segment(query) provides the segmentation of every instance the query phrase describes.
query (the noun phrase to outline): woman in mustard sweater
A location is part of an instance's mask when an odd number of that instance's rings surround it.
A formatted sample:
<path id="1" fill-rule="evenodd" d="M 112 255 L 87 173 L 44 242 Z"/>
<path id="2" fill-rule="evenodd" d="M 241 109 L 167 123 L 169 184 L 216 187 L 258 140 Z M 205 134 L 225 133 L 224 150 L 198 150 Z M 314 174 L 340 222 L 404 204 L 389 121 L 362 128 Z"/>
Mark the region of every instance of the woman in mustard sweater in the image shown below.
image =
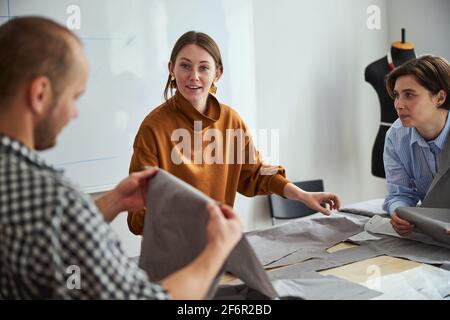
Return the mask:
<path id="1" fill-rule="evenodd" d="M 130 172 L 140 171 L 149 166 L 159 167 L 185 181 L 217 201 L 233 206 L 237 191 L 249 197 L 274 193 L 289 199 L 301 201 L 311 208 L 326 215 L 330 213 L 329 209 L 339 209 L 340 201 L 337 195 L 324 192 L 305 192 L 287 180 L 284 168 L 264 164 L 255 148 L 248 130 L 244 122 L 232 108 L 219 102 L 214 95 L 217 83 L 221 77 L 224 69 L 219 48 L 213 39 L 203 33 L 190 31 L 180 37 L 173 48 L 169 63 L 169 76 L 164 93 L 166 102 L 155 109 L 144 119 L 136 136 L 134 144 L 134 151 L 130 166 Z M 144 222 L 145 209 L 128 213 L 128 224 L 131 231 L 136 234 L 142 234 Z M 329 208 L 321 207 L 322 202 L 328 204 Z"/>

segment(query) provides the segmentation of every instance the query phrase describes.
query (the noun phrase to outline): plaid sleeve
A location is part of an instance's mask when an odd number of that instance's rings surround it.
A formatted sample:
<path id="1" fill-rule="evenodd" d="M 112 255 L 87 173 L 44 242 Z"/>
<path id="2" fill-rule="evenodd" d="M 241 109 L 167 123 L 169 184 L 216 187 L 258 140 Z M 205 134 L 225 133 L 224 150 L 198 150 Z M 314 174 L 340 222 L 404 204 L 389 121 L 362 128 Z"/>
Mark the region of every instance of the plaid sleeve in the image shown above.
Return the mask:
<path id="1" fill-rule="evenodd" d="M 51 231 L 53 235 L 51 243 L 51 252 L 55 270 L 55 279 L 57 283 L 56 298 L 71 299 L 170 299 L 169 293 L 159 284 L 150 282 L 146 273 L 138 267 L 135 261 L 128 258 L 124 252 L 115 233 L 105 221 L 102 214 L 98 210 L 93 201 L 82 195 L 66 190 L 61 190 L 57 198 L 60 203 L 54 207 L 59 208 L 53 216 Z"/>

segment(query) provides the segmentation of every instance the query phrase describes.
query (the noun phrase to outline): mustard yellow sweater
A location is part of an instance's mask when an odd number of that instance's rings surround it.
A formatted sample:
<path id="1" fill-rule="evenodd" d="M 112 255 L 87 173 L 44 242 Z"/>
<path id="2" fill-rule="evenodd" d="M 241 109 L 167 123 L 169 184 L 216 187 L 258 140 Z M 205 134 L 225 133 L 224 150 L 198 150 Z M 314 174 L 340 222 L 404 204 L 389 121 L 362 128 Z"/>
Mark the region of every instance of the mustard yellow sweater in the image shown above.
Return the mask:
<path id="1" fill-rule="evenodd" d="M 153 110 L 143 121 L 134 141 L 134 151 L 130 165 L 130 173 L 143 170 L 147 166 L 155 166 L 163 169 L 190 184 L 215 200 L 233 206 L 237 191 L 246 196 L 264 195 L 273 193 L 281 195 L 284 187 L 288 182 L 285 177 L 285 170 L 281 167 L 274 167 L 263 164 L 258 153 L 255 149 L 247 128 L 244 122 L 234 110 L 224 104 L 220 104 L 213 95 L 209 96 L 205 114 L 199 113 L 178 91 L 170 100 Z M 128 224 L 131 231 L 136 234 L 142 234 L 144 222 L 145 209 L 128 213 Z"/>

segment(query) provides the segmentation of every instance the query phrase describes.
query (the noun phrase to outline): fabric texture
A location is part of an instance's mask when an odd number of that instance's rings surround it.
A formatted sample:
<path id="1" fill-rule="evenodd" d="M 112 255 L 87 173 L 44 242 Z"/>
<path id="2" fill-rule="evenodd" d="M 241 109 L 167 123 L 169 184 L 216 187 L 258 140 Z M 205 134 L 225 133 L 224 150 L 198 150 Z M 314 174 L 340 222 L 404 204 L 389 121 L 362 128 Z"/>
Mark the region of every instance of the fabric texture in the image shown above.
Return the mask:
<path id="1" fill-rule="evenodd" d="M 178 91 L 169 101 L 156 108 L 144 119 L 136 136 L 133 147 L 134 151 L 130 165 L 130 172 L 142 171 L 145 166 L 155 166 L 165 170 L 196 188 L 215 200 L 233 206 L 237 192 L 249 197 L 257 195 L 277 194 L 282 196 L 284 187 L 288 182 L 285 177 L 285 169 L 278 166 L 270 166 L 263 163 L 261 158 L 255 147 L 248 128 L 237 112 L 228 106 L 219 103 L 213 95 L 209 95 L 206 115 L 196 110 Z M 129 213 L 128 222 L 131 231 L 136 234 L 142 234 L 144 223 L 145 209 Z"/>
<path id="2" fill-rule="evenodd" d="M 302 274 L 300 278 L 292 279 L 285 279 L 272 281 L 274 286 L 280 296 L 297 297 L 307 300 L 366 300 L 374 298 L 382 294 L 381 293 L 359 284 L 332 276 L 323 276 L 316 272 L 312 273 Z"/>
<path id="3" fill-rule="evenodd" d="M 326 249 L 336 244 L 361 231 L 366 221 L 365 217 L 343 215 L 338 213 L 328 217 L 323 216 L 315 217 L 302 218 L 267 229 L 248 232 L 247 236 L 259 259 L 266 268 L 270 268 L 300 262 L 315 257 L 321 256 L 326 253 Z"/>
<path id="4" fill-rule="evenodd" d="M 279 270 L 288 270 L 294 265 L 305 271 L 319 271 L 383 255 L 409 259 L 417 262 L 440 265 L 450 262 L 450 250 L 446 247 L 427 236 L 429 243 L 421 242 L 416 239 L 404 238 L 377 232 L 377 240 L 368 240 L 358 241 L 359 246 L 331 253 L 327 253 L 326 249 L 340 241 L 346 240 L 345 236 L 351 235 L 350 240 L 356 234 L 363 232 L 365 227 L 370 232 L 375 231 L 366 225 L 374 219 L 384 221 L 384 227 L 390 226 L 389 219 L 376 215 L 370 218 L 342 212 L 323 218 L 309 217 L 300 219 L 296 221 L 257 232 L 258 238 L 252 238 L 254 231 L 247 234 L 252 245 L 261 261 L 267 261 L 266 268 L 288 266 Z M 277 250 L 263 250 L 265 243 L 271 243 L 273 248 L 277 246 L 280 250 L 284 247 L 291 249 L 278 252 Z M 301 236 L 302 238 L 297 238 L 296 230 L 306 229 Z M 268 272 L 272 280 L 274 275 L 278 274 L 278 270 Z M 340 226 L 339 228 L 333 229 L 333 225 Z M 426 235 L 422 235 L 422 242 Z M 293 274 L 291 279 L 297 278 Z M 297 249 L 294 244 L 299 245 Z M 295 223 L 300 223 L 296 227 Z M 311 237 L 312 241 L 307 240 Z M 288 238 L 293 235 L 292 239 Z"/>
<path id="5" fill-rule="evenodd" d="M 424 199 L 422 203 L 422 207 L 443 208 L 450 208 L 450 196 L 449 198 L 450 191 L 450 137 L 446 142 L 443 150 L 439 157 L 438 162 L 438 170 L 437 174 L 432 182 Z"/>
<path id="6" fill-rule="evenodd" d="M 370 218 L 376 215 L 387 217 L 391 216 L 387 212 L 382 209 L 383 204 L 385 199 L 380 197 L 379 199 L 375 199 L 361 202 L 353 204 L 347 205 L 339 209 L 340 212 L 353 213 L 359 215 L 365 216 Z"/>
<path id="7" fill-rule="evenodd" d="M 398 215 L 402 218 L 412 223 L 419 230 L 428 235 L 437 241 L 445 243 L 450 246 L 450 234 L 447 233 L 450 231 L 450 209 L 429 208 L 413 207 L 399 207 L 397 210 Z"/>
<path id="8" fill-rule="evenodd" d="M 327 217 L 319 216 L 312 216 L 299 219 L 280 225 L 263 230 L 249 232 L 247 235 L 260 260 L 264 262 L 270 279 L 280 296 L 305 299 L 370 299 L 380 297 L 378 292 L 358 285 L 345 280 L 337 280 L 320 276 L 317 272 L 384 255 L 412 260 L 421 263 L 437 265 L 445 269 L 450 263 L 450 250 L 428 237 L 432 243 L 424 243 L 419 241 L 377 233 L 374 238 L 372 228 L 378 225 L 369 223 L 376 220 L 386 222 L 385 226 L 391 226 L 388 218 L 384 218 L 384 214 L 381 210 L 382 199 L 357 204 L 347 207 L 362 210 L 362 214 L 341 212 Z M 345 236 L 354 234 L 350 238 L 364 231 L 372 236 L 368 239 L 363 238 L 356 242 L 357 246 L 329 253 L 326 249 L 340 241 L 344 240 Z M 238 279 L 228 283 L 226 289 L 228 294 L 236 299 L 244 297 L 248 292 L 242 282 Z M 444 291 L 450 290 L 450 283 L 443 287 Z"/>
<path id="9" fill-rule="evenodd" d="M 450 127 L 450 121 L 447 120 L 443 129 L 437 138 L 431 141 L 425 141 L 415 128 L 409 128 L 403 127 L 400 120 L 396 120 L 387 133 L 384 152 L 384 161 L 386 176 L 388 193 L 384 204 L 383 209 L 391 214 L 394 212 L 397 207 L 413 207 L 423 200 L 438 170 L 438 159 L 447 140 Z"/>
<path id="10" fill-rule="evenodd" d="M 188 184 L 163 170 L 159 170 L 157 174 L 151 179 L 149 187 L 148 202 L 152 212 L 145 221 L 144 233 L 139 264 L 146 271 L 152 280 L 158 281 L 190 263 L 200 254 L 206 244 L 206 226 L 209 214 L 206 208 L 206 204 L 214 201 Z M 206 297 L 210 299 L 214 297 L 217 288 L 217 284 L 224 271 L 228 271 L 239 278 L 251 288 L 267 298 L 275 298 L 277 295 L 250 245 L 244 235 L 231 253 L 222 269 L 211 286 Z"/>
<path id="11" fill-rule="evenodd" d="M 272 283 L 275 289 L 282 300 L 356 300 L 371 299 L 380 295 L 381 293 L 366 287 L 362 285 L 332 276 L 324 276 L 314 271 L 306 271 L 298 268 L 295 272 L 285 273 L 284 274 L 278 273 L 277 277 L 274 277 Z M 216 297 L 224 300 L 231 299 L 235 300 L 252 299 L 258 299 L 258 294 L 243 284 L 228 284 L 220 286 Z M 268 275 L 272 275 L 271 271 Z"/>
<path id="12" fill-rule="evenodd" d="M 144 271 L 139 269 L 136 263 L 127 258 L 116 235 L 107 223 L 91 199 L 77 190 L 62 174 L 41 160 L 38 154 L 19 142 L 0 134 L 0 299 L 165 299 L 170 298 L 165 289 L 157 284 L 150 283 Z M 78 285 L 75 277 L 78 273 L 80 281 Z"/>

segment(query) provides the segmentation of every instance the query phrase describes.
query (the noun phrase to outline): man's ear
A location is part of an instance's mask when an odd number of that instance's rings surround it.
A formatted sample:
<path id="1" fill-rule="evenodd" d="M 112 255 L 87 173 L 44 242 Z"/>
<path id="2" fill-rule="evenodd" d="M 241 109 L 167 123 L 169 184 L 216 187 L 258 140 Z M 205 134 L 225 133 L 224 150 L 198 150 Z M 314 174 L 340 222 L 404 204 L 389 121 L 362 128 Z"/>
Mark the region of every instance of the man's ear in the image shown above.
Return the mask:
<path id="1" fill-rule="evenodd" d="M 38 115 L 42 115 L 46 112 L 46 108 L 52 100 L 52 87 L 49 78 L 44 76 L 40 76 L 32 80 L 32 81 L 29 87 L 29 104 L 32 111 Z"/>

